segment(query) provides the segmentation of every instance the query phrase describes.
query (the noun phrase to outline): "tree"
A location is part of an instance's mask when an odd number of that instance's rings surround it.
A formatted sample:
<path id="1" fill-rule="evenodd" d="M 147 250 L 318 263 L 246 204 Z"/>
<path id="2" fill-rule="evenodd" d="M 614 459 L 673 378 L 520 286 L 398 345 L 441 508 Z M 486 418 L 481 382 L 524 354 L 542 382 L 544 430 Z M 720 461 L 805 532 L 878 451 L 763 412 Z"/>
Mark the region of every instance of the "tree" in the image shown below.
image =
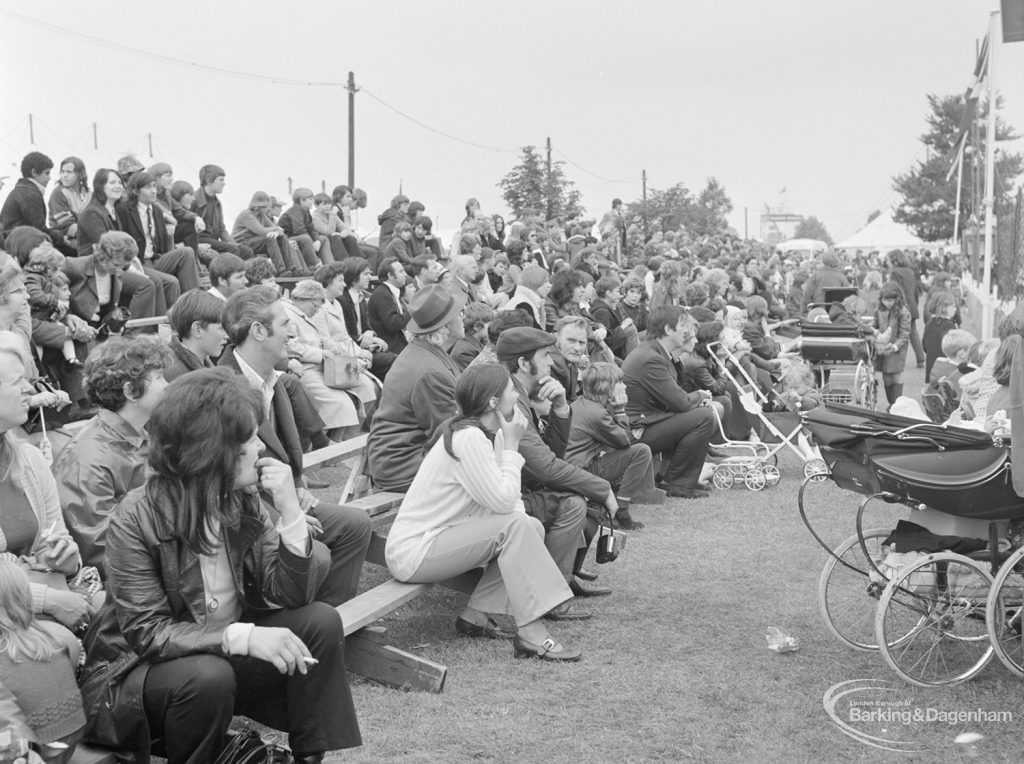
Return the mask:
<path id="1" fill-rule="evenodd" d="M 676 230 L 682 226 L 690 236 L 695 238 L 720 234 L 726 231 L 727 225 L 726 216 L 734 208 L 722 185 L 713 177 L 709 177 L 703 190 L 695 197 L 682 181 L 665 190 L 649 189 L 646 204 L 641 198 L 626 206 L 626 217 L 632 222 L 639 222 L 646 216 L 649 228 L 656 230 Z"/>
<path id="2" fill-rule="evenodd" d="M 956 144 L 965 107 L 964 97 L 960 95 L 927 95 L 930 112 L 926 118 L 929 129 L 919 140 L 929 149 L 927 159 L 919 162 L 909 171 L 893 178 L 893 189 L 903 197 L 894 213 L 894 219 L 906 225 L 925 241 L 949 240 L 953 235 L 957 187 L 955 174 L 947 181 L 946 176 L 954 160 Z M 984 171 L 984 129 L 979 129 L 965 151 L 963 180 L 964 186 L 961 195 L 961 220 L 968 221 L 972 215 L 982 216 L 982 192 L 972 194 L 972 171 L 976 168 L 980 179 Z M 1015 181 L 1024 168 L 1024 157 L 997 148 L 995 163 L 995 208 L 997 215 L 1008 205 Z M 1012 127 L 996 118 L 996 142 L 1016 140 L 1019 136 Z M 979 106 L 981 122 L 987 117 L 988 103 Z M 977 188 L 983 188 L 979 179 Z"/>
<path id="3" fill-rule="evenodd" d="M 709 177 L 705 187 L 700 193 L 690 215 L 690 220 L 686 227 L 692 236 L 711 236 L 725 232 L 727 228 L 727 215 L 732 211 L 733 206 L 723 187 L 719 183 L 715 177 Z"/>
<path id="4" fill-rule="evenodd" d="M 549 219 L 557 218 L 564 219 L 583 214 L 581 195 L 574 182 L 566 178 L 563 169 L 564 161 L 552 160 L 550 176 L 547 171 L 545 162 L 535 146 L 523 146 L 519 163 L 512 168 L 497 185 L 506 203 L 517 220 L 522 217 L 524 210 L 536 210 Z"/>
<path id="5" fill-rule="evenodd" d="M 795 229 L 793 238 L 802 239 L 800 238 L 820 240 L 832 245 L 833 241 L 824 224 L 814 216 L 803 217 L 797 225 Z"/>

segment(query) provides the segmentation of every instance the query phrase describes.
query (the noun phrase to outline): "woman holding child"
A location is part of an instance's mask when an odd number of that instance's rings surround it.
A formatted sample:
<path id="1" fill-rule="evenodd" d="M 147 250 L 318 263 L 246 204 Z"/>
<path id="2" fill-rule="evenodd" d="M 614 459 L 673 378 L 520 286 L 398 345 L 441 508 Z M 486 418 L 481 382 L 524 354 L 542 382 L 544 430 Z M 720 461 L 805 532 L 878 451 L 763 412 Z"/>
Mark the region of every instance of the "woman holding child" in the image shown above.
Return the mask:
<path id="1" fill-rule="evenodd" d="M 457 382 L 455 393 L 460 412 L 442 426 L 417 473 L 388 536 L 386 554 L 389 569 L 398 580 L 416 583 L 439 582 L 482 566 L 486 567 L 464 611 L 456 622 L 456 629 L 467 636 L 512 639 L 516 658 L 536 657 L 547 661 L 578 661 L 582 652 L 558 641 L 548 631 L 540 617 L 574 596 L 544 545 L 544 529 L 539 521 L 527 515 L 521 497 L 521 471 L 524 461 L 517 448 L 528 427 L 523 415 L 516 410 L 517 394 L 507 370 L 498 364 L 483 364 L 467 369 Z M 497 613 L 514 615 L 517 631 L 504 630 L 491 616 Z"/>

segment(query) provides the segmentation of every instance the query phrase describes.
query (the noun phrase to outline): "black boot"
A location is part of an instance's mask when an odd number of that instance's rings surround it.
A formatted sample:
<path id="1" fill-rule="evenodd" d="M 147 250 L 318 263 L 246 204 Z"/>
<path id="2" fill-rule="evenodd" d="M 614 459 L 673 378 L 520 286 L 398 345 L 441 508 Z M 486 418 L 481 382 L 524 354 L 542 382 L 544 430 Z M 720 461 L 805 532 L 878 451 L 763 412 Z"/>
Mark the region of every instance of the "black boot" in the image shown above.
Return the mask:
<path id="1" fill-rule="evenodd" d="M 614 517 L 615 523 L 624 530 L 640 530 L 646 526 L 641 522 L 637 521 L 632 518 L 628 507 L 620 507 Z"/>
<path id="2" fill-rule="evenodd" d="M 890 406 L 895 402 L 895 397 L 894 393 L 895 385 L 889 384 L 884 385 L 884 389 L 886 398 Z"/>
<path id="3" fill-rule="evenodd" d="M 896 384 L 892 386 L 894 390 L 893 395 L 893 402 L 900 397 L 903 393 L 903 384 Z"/>

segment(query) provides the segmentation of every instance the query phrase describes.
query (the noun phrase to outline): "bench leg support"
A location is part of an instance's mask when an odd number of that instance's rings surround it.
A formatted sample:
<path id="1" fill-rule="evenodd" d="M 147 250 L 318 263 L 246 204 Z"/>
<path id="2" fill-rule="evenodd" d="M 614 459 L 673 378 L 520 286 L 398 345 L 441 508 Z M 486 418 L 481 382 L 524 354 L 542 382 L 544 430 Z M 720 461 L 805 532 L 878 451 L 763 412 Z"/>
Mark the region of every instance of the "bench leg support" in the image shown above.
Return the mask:
<path id="1" fill-rule="evenodd" d="M 370 627 L 353 633 L 346 640 L 346 662 L 349 670 L 366 678 L 395 689 L 424 691 L 440 693 L 443 689 L 447 675 L 447 667 L 384 643 L 384 630 Z"/>

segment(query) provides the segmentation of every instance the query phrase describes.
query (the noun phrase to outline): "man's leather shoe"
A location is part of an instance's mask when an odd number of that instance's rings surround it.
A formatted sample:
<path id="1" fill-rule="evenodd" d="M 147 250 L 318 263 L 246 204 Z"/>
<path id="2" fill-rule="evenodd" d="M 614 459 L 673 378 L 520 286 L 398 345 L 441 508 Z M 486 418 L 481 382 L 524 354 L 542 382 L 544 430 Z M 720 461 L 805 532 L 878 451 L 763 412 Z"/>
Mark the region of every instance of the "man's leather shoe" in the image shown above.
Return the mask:
<path id="1" fill-rule="evenodd" d="M 580 567 L 580 570 L 575 573 L 575 576 L 585 581 L 597 581 L 599 574 L 589 569 Z"/>
<path id="2" fill-rule="evenodd" d="M 667 490 L 667 497 L 687 499 L 702 499 L 711 496 L 708 491 L 697 488 L 676 488 Z"/>
<path id="3" fill-rule="evenodd" d="M 578 648 L 571 648 L 563 644 L 557 643 L 550 637 L 539 645 L 531 643 L 517 635 L 513 642 L 515 658 L 526 658 L 535 657 L 545 661 L 568 662 L 575 662 L 580 660 L 581 652 Z"/>
<path id="4" fill-rule="evenodd" d="M 575 602 L 571 600 L 551 610 L 543 616 L 544 619 L 556 621 L 577 621 L 592 619 L 592 614 L 576 606 Z"/>
<path id="5" fill-rule="evenodd" d="M 463 635 L 476 638 L 486 638 L 500 640 L 507 640 L 511 639 L 515 636 L 515 632 L 503 629 L 497 622 L 488 617 L 486 625 L 479 625 L 471 622 L 461 617 L 456 620 L 455 627 L 457 632 Z"/>
<path id="6" fill-rule="evenodd" d="M 573 594 L 577 597 L 592 597 L 607 596 L 612 593 L 611 588 L 602 586 L 592 583 L 586 583 L 575 576 L 570 584 L 570 588 Z"/>
<path id="7" fill-rule="evenodd" d="M 303 754 L 293 753 L 293 759 L 296 764 L 320 764 L 323 760 L 324 755 L 321 751 L 314 753 L 307 753 Z"/>

